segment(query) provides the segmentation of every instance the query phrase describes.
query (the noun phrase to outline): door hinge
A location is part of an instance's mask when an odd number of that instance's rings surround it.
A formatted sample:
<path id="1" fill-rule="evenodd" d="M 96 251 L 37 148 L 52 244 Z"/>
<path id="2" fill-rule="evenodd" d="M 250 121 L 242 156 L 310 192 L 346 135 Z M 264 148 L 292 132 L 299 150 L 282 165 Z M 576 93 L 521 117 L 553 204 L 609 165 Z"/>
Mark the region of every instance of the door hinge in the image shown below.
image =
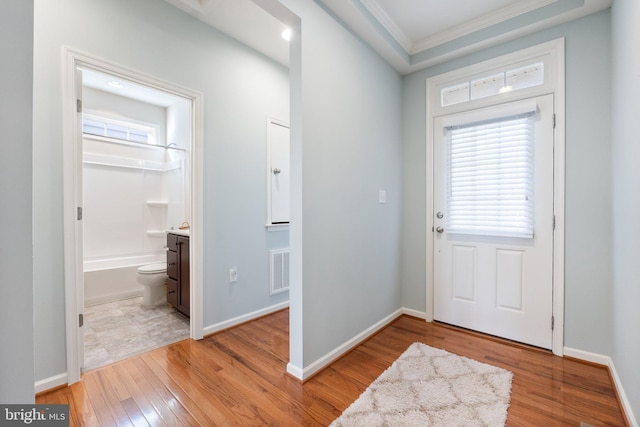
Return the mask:
<path id="1" fill-rule="evenodd" d="M 79 327 L 82 327 L 84 323 L 83 313 L 80 313 L 79 316 Z"/>
<path id="2" fill-rule="evenodd" d="M 77 220 L 82 220 L 83 218 L 83 211 L 82 207 L 77 207 Z"/>
<path id="3" fill-rule="evenodd" d="M 555 230 L 556 228 L 556 219 L 555 214 L 552 219 L 552 229 Z"/>
<path id="4" fill-rule="evenodd" d="M 552 316 L 551 321 L 551 328 L 553 332 L 555 325 L 555 318 L 556 317 Z"/>
<path id="5" fill-rule="evenodd" d="M 77 99 L 76 101 L 76 105 L 77 113 L 81 113 L 82 111 L 82 101 L 81 99 Z"/>
<path id="6" fill-rule="evenodd" d="M 556 115 L 554 112 L 553 117 L 553 129 L 557 128 L 556 127 Z"/>

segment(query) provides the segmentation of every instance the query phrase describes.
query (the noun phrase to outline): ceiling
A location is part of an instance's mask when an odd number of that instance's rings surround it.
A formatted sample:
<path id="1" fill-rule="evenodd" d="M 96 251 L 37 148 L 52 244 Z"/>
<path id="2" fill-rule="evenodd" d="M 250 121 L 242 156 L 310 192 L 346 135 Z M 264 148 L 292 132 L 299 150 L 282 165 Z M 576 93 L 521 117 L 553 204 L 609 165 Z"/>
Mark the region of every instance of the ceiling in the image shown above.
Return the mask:
<path id="1" fill-rule="evenodd" d="M 336 18 L 373 48 L 399 72 L 405 74 L 546 28 L 585 16 L 610 7 L 613 0 L 391 0 L 313 0 L 321 7 Z M 288 65 L 288 44 L 279 36 L 286 26 L 268 13 L 251 0 L 166 0 L 166 1 L 284 65 Z"/>
<path id="2" fill-rule="evenodd" d="M 285 66 L 289 64 L 289 45 L 281 36 L 282 31 L 288 27 L 268 13 L 251 0 L 165 0 L 169 3 L 179 8 L 211 26 L 239 41 L 253 48 Z"/>
<path id="3" fill-rule="evenodd" d="M 82 68 L 82 81 L 83 87 L 91 88 L 116 95 L 163 107 L 168 107 L 174 105 L 179 102 L 185 102 L 184 98 L 118 77 L 101 72 L 88 68 Z"/>

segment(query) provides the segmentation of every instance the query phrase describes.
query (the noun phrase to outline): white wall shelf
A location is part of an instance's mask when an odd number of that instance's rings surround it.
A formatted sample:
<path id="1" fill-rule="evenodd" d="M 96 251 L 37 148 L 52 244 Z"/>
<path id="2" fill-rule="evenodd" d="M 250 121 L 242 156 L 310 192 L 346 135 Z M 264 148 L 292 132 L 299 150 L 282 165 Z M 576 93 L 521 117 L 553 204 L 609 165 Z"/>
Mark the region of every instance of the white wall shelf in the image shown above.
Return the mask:
<path id="1" fill-rule="evenodd" d="M 169 202 L 167 201 L 146 201 L 146 205 L 150 207 L 153 207 L 164 208 L 168 207 Z"/>
<path id="2" fill-rule="evenodd" d="M 143 160 L 113 156 L 89 153 L 83 153 L 83 163 L 88 164 L 104 166 L 124 168 L 165 172 L 172 170 L 179 169 L 181 166 L 181 160 L 176 160 L 165 162 L 147 160 Z"/>

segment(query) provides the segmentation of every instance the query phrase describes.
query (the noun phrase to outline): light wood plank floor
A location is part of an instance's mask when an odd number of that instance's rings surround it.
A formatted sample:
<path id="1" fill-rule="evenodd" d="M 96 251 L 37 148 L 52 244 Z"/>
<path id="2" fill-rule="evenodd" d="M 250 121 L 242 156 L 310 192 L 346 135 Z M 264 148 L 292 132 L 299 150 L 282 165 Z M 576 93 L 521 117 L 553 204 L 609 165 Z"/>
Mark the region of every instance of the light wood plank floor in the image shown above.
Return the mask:
<path id="1" fill-rule="evenodd" d="M 288 357 L 288 309 L 198 341 L 186 340 L 86 373 L 79 383 L 39 395 L 36 403 L 51 404 L 70 404 L 71 426 L 326 426 L 336 418 L 412 343 L 417 341 L 509 370 L 514 373 L 511 402 L 507 422 L 507 426 L 580 426 L 581 420 L 593 426 L 625 426 L 626 422 L 618 404 L 608 371 L 604 368 L 554 356 L 546 352 L 406 316 L 400 318 L 327 368 L 303 384 L 286 373 Z"/>

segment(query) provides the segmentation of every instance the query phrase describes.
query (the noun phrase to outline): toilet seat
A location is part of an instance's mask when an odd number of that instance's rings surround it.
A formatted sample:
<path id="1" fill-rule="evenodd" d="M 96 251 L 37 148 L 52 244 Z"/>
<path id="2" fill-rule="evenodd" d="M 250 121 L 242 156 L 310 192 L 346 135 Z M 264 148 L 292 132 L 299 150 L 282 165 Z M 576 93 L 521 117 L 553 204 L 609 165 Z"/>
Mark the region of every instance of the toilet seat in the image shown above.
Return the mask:
<path id="1" fill-rule="evenodd" d="M 136 271 L 140 274 L 154 274 L 166 272 L 167 268 L 167 266 L 166 262 L 161 262 L 163 263 L 157 263 L 140 266 Z"/>

